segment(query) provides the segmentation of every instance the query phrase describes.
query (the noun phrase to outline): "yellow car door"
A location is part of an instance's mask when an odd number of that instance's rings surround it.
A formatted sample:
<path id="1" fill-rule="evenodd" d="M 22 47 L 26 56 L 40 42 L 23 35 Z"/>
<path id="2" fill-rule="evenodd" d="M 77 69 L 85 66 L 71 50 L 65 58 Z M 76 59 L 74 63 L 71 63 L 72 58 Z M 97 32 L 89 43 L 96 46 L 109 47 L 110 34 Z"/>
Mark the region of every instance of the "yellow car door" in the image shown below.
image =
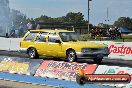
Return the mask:
<path id="1" fill-rule="evenodd" d="M 23 39 L 20 43 L 20 47 L 23 48 L 29 48 L 29 47 L 34 45 L 34 40 L 38 33 L 39 32 L 29 32 Z"/>
<path id="2" fill-rule="evenodd" d="M 55 33 L 50 33 L 48 37 L 48 42 L 47 49 L 47 53 L 49 56 L 58 57 L 60 55 L 57 55 L 63 51 L 61 51 L 62 49 L 62 45 L 59 39 L 59 36 Z"/>
<path id="3" fill-rule="evenodd" d="M 48 33 L 44 32 L 42 33 L 40 33 L 37 37 L 34 43 L 35 43 L 35 47 L 39 55 L 41 55 L 46 56 L 47 48 L 47 41 L 46 37 Z"/>

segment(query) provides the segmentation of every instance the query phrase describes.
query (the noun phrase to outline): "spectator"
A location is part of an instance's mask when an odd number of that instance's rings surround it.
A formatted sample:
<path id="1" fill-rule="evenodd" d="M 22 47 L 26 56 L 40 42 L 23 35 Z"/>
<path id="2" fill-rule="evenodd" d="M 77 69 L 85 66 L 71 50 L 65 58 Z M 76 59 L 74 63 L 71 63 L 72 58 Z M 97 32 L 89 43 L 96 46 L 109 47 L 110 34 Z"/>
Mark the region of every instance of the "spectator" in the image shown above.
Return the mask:
<path id="1" fill-rule="evenodd" d="M 28 30 L 31 30 L 33 26 L 31 22 L 30 21 L 27 25 Z"/>
<path id="2" fill-rule="evenodd" d="M 40 29 L 40 25 L 38 24 L 37 23 L 36 29 Z"/>
<path id="3" fill-rule="evenodd" d="M 120 31 L 119 33 L 119 28 L 115 27 L 116 38 L 122 38 L 121 33 Z"/>
<path id="4" fill-rule="evenodd" d="M 111 38 L 112 40 L 116 38 L 117 37 L 116 34 L 116 29 L 114 28 L 110 28 L 109 32 L 110 36 L 110 40 Z"/>
<path id="5" fill-rule="evenodd" d="M 103 32 L 102 29 L 99 29 L 99 36 L 102 37 L 103 36 Z"/>
<path id="6" fill-rule="evenodd" d="M 96 40 L 96 36 L 100 35 L 99 34 L 97 27 L 95 30 L 95 38 Z"/>
<path id="7" fill-rule="evenodd" d="M 113 39 L 111 40 L 118 38 L 122 38 L 121 35 L 120 31 L 119 33 L 119 28 L 115 27 L 113 28 L 108 29 L 110 30 L 97 29 L 99 28 L 93 29 L 91 31 L 91 38 L 95 39 L 99 36 L 100 37 L 107 36 L 111 38 L 109 39 Z"/>
<path id="8" fill-rule="evenodd" d="M 18 36 L 21 37 L 24 35 L 24 26 L 22 22 L 21 21 L 18 33 Z"/>
<path id="9" fill-rule="evenodd" d="M 93 28 L 91 31 L 91 38 L 95 38 L 95 32 Z"/>

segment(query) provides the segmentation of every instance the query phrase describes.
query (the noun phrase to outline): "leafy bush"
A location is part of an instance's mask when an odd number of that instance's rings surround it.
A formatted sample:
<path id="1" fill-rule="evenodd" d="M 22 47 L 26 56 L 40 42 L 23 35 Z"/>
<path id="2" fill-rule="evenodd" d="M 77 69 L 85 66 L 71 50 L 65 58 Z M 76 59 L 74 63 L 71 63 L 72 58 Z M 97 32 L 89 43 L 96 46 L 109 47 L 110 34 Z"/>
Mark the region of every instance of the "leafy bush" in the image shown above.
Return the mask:
<path id="1" fill-rule="evenodd" d="M 83 38 L 87 40 L 91 38 L 90 34 L 85 34 L 81 35 Z"/>

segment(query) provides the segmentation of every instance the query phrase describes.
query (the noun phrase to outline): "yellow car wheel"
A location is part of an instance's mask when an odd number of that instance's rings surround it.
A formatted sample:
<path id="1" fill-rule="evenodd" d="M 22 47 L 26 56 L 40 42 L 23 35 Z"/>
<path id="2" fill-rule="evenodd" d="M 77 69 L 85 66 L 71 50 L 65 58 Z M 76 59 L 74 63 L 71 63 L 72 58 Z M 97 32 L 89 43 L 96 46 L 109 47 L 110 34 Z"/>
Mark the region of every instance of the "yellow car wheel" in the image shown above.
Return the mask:
<path id="1" fill-rule="evenodd" d="M 67 53 L 66 61 L 71 62 L 77 61 L 76 60 L 76 54 L 74 50 L 68 50 Z"/>
<path id="2" fill-rule="evenodd" d="M 36 49 L 34 48 L 29 48 L 28 50 L 28 54 L 31 59 L 35 59 L 39 58 L 39 56 Z"/>

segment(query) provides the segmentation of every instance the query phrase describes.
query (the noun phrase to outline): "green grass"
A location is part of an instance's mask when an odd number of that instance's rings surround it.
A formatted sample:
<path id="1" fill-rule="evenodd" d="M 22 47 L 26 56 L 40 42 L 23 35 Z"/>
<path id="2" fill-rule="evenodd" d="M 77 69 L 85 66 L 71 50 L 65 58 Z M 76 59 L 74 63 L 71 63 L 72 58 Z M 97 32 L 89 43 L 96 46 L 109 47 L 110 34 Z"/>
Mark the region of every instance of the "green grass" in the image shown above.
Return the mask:
<path id="1" fill-rule="evenodd" d="M 108 38 L 110 37 L 96 37 L 96 39 L 91 38 L 89 34 L 82 34 L 84 35 L 80 35 L 85 39 L 91 41 L 108 41 L 121 42 L 132 42 L 132 35 L 128 35 L 122 36 L 121 40 L 120 38 L 119 38 L 112 40 Z"/>
<path id="2" fill-rule="evenodd" d="M 119 39 L 113 40 L 116 42 L 132 42 L 132 39 L 127 39 L 123 38 L 125 39 Z"/>
<path id="3" fill-rule="evenodd" d="M 123 36 L 123 38 L 128 39 L 132 39 L 132 35 L 127 35 Z"/>

